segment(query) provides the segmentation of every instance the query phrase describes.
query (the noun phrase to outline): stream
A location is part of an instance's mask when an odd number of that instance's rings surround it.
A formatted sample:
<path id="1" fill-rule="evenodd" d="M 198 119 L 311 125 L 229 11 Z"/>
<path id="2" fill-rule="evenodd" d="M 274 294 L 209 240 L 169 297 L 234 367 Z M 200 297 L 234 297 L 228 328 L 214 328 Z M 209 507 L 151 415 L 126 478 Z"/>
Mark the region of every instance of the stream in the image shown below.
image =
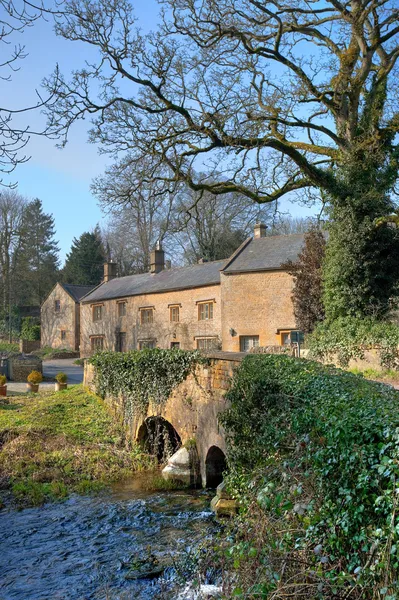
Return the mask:
<path id="1" fill-rule="evenodd" d="M 171 591 L 176 584 L 176 572 L 173 566 L 177 558 L 190 555 L 206 537 L 211 536 L 216 527 L 209 506 L 211 495 L 201 490 L 147 493 L 143 488 L 147 474 L 138 474 L 133 480 L 115 485 L 111 490 L 96 496 L 73 496 L 63 502 L 17 511 L 0 511 L 0 600 L 142 600 L 176 598 L 177 593 Z M 136 577 L 143 564 L 147 565 L 148 577 Z M 148 560 L 155 561 L 155 575 L 148 567 Z M 155 576 L 157 569 L 161 571 L 166 564 L 163 576 Z"/>

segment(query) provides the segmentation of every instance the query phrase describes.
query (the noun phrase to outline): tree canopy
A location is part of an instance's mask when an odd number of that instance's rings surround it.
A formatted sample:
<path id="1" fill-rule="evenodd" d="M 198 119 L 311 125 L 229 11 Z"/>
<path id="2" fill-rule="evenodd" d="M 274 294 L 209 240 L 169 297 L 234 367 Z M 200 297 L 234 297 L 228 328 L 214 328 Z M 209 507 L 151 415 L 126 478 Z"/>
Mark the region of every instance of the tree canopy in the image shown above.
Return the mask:
<path id="1" fill-rule="evenodd" d="M 78 285 L 97 285 L 101 282 L 103 275 L 103 267 L 105 260 L 105 254 L 99 230 L 97 228 L 92 232 L 85 232 L 78 238 L 74 238 L 72 243 L 71 250 L 67 255 L 65 264 L 62 275 L 63 282 Z"/>
<path id="2" fill-rule="evenodd" d="M 185 181 L 194 191 L 210 191 L 215 194 L 238 192 L 258 202 L 270 202 L 288 193 L 315 187 L 343 200 L 351 196 L 351 181 L 343 176 L 340 167 L 355 162 L 360 165 L 365 154 L 377 156 L 385 171 L 385 189 L 392 190 L 398 173 L 398 148 L 395 136 L 399 130 L 398 94 L 399 10 L 396 0 L 307 0 L 260 2 L 256 0 L 163 0 L 163 21 L 158 31 L 143 36 L 137 25 L 131 4 L 126 0 L 69 0 L 57 21 L 56 32 L 67 39 L 83 41 L 98 49 L 99 61 L 76 71 L 70 81 L 58 71 L 47 82 L 47 87 L 58 99 L 49 111 L 50 130 L 66 139 L 73 122 L 86 116 L 94 117 L 90 139 L 101 144 L 102 151 L 126 155 L 131 165 L 146 158 L 151 164 L 151 176 L 169 189 L 178 181 Z M 208 174 L 204 180 L 198 174 L 205 166 Z"/>

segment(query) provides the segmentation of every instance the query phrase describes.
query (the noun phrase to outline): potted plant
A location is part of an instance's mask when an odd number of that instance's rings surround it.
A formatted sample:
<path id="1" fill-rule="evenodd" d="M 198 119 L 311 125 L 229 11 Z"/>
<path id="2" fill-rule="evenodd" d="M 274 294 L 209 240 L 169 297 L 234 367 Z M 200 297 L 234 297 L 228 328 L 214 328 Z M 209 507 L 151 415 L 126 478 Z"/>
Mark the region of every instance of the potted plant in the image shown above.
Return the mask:
<path id="1" fill-rule="evenodd" d="M 34 370 L 28 375 L 27 380 L 27 386 L 28 390 L 32 392 L 37 393 L 39 389 L 39 384 L 43 381 L 43 377 L 41 373 L 35 370 Z"/>
<path id="2" fill-rule="evenodd" d="M 0 375 L 0 397 L 6 397 L 7 395 L 7 384 L 6 386 L 7 379 L 5 375 Z"/>
<path id="3" fill-rule="evenodd" d="M 56 375 L 55 380 L 56 378 L 55 389 L 56 391 L 60 391 L 66 389 L 67 387 L 67 376 L 64 372 L 60 372 Z"/>

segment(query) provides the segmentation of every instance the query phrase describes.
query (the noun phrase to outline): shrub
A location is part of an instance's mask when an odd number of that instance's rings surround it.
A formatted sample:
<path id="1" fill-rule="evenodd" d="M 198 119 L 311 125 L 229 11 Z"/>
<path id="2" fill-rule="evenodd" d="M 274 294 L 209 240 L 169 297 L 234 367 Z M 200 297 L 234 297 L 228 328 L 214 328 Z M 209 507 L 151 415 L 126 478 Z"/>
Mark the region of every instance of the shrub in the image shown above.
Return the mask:
<path id="1" fill-rule="evenodd" d="M 125 400 L 125 418 L 129 423 L 134 416 L 146 414 L 149 404 L 160 407 L 166 402 L 174 388 L 187 378 L 190 373 L 194 371 L 195 365 L 205 360 L 198 351 L 185 351 L 178 349 L 169 350 L 155 349 L 144 349 L 144 350 L 121 353 L 111 352 L 100 352 L 91 357 L 89 361 L 95 368 L 95 380 L 97 393 L 102 397 L 106 395 L 115 396 L 123 395 Z"/>
<path id="2" fill-rule="evenodd" d="M 260 530 L 265 532 L 257 549 L 258 573 L 262 572 L 261 589 L 273 594 L 272 598 L 298 597 L 321 598 L 396 598 L 399 562 L 399 521 L 397 510 L 399 467 L 399 393 L 392 388 L 319 363 L 282 356 L 254 355 L 246 357 L 236 372 L 227 399 L 232 406 L 219 418 L 226 432 L 230 473 L 228 483 L 231 492 L 240 499 L 245 510 L 252 505 L 238 531 L 250 547 Z M 237 539 L 231 551 L 232 555 L 241 542 Z M 254 590 L 247 590 L 245 597 L 250 597 Z"/>
<path id="3" fill-rule="evenodd" d="M 31 317 L 27 317 L 22 320 L 21 335 L 21 339 L 25 340 L 32 341 L 40 340 L 41 330 L 40 326 L 35 318 Z"/>
<path id="4" fill-rule="evenodd" d="M 41 373 L 35 370 L 34 370 L 28 375 L 27 379 L 28 383 L 35 384 L 39 384 L 43 381 L 43 377 Z"/>
<path id="5" fill-rule="evenodd" d="M 67 376 L 64 372 L 60 372 L 55 376 L 55 380 L 60 384 L 64 384 L 67 383 Z"/>
<path id="6" fill-rule="evenodd" d="M 2 386 L 6 385 L 7 381 L 7 379 L 5 375 L 0 375 L 0 386 Z"/>
<path id="7" fill-rule="evenodd" d="M 347 317 L 338 319 L 332 322 L 327 321 L 318 325 L 312 334 L 307 337 L 307 342 L 310 352 L 310 357 L 322 360 L 330 360 L 335 354 L 340 365 L 346 367 L 351 359 L 364 359 L 364 350 L 375 348 L 379 351 L 381 367 L 392 368 L 398 365 L 399 357 L 399 327 L 393 323 L 375 320 L 370 318 L 364 319 L 358 319 Z"/>

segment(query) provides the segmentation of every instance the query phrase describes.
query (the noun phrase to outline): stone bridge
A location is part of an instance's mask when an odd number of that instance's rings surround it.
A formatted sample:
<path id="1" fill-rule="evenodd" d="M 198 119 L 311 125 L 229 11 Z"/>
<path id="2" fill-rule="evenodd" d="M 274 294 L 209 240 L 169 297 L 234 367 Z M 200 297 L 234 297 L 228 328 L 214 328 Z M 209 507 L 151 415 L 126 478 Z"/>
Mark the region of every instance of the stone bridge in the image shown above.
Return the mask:
<path id="1" fill-rule="evenodd" d="M 171 452 L 175 452 L 181 446 L 187 448 L 191 457 L 191 473 L 192 483 L 200 483 L 205 487 L 215 487 L 222 481 L 222 474 L 226 466 L 225 456 L 226 448 L 223 430 L 219 427 L 217 415 L 226 408 L 225 394 L 229 387 L 233 371 L 240 363 L 245 354 L 239 353 L 217 352 L 209 355 L 209 365 L 198 365 L 194 374 L 190 376 L 174 390 L 161 412 L 150 407 L 145 418 L 136 418 L 130 426 L 131 437 L 148 448 L 153 438 L 157 438 L 157 451 L 161 457 L 167 443 Z M 110 405 L 114 412 L 121 417 L 123 413 L 123 398 L 106 398 L 106 402 Z M 86 362 L 84 384 L 89 387 L 93 388 L 94 368 Z M 180 464 L 175 464 L 177 471 Z"/>

